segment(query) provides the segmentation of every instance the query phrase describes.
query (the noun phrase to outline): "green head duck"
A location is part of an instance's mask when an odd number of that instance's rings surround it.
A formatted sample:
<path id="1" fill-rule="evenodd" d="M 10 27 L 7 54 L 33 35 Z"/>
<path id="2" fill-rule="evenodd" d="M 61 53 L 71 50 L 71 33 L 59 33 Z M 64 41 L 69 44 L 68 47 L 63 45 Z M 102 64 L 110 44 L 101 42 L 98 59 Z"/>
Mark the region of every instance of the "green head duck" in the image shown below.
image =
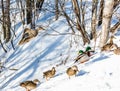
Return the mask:
<path id="1" fill-rule="evenodd" d="M 83 50 L 79 50 L 79 54 L 83 54 L 85 52 Z"/>
<path id="2" fill-rule="evenodd" d="M 89 45 L 86 49 L 86 51 L 92 50 L 91 49 L 91 47 Z"/>

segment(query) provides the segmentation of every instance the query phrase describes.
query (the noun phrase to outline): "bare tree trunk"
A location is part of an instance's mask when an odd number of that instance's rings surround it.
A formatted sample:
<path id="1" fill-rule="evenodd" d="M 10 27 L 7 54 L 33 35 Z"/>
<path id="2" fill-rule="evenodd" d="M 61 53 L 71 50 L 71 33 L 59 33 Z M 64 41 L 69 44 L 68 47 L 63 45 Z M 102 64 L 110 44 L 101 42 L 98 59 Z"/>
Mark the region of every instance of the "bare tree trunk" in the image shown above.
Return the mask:
<path id="1" fill-rule="evenodd" d="M 110 1 L 106 0 L 105 0 L 105 4 L 103 12 L 102 23 L 102 30 L 100 38 L 100 47 L 103 47 L 106 42 L 107 42 L 110 28 L 111 22 L 110 24 L 111 20 L 111 19 L 113 12 L 114 0 L 108 0 Z"/>
<path id="2" fill-rule="evenodd" d="M 72 27 L 73 22 L 66 12 L 65 12 L 64 8 L 64 4 L 60 3 L 60 7 L 66 20 L 71 29 L 73 34 L 75 33 L 73 26 Z"/>
<path id="3" fill-rule="evenodd" d="M 58 20 L 59 14 L 59 9 L 58 4 L 58 0 L 55 0 L 55 19 Z"/>
<path id="4" fill-rule="evenodd" d="M 97 10 L 98 0 L 92 0 L 92 17 L 91 26 L 92 34 L 91 32 L 92 35 L 91 36 L 92 38 L 96 38 L 96 26 L 97 14 Z"/>
<path id="5" fill-rule="evenodd" d="M 19 8 L 20 8 L 20 15 L 23 26 L 25 23 L 25 8 L 24 10 L 25 4 L 22 4 L 26 1 L 19 0 L 17 3 Z"/>
<path id="6" fill-rule="evenodd" d="M 3 25 L 2 23 L 3 33 L 4 39 L 6 39 L 6 34 L 5 23 L 5 19 L 4 15 L 5 17 L 4 8 L 4 4 L 3 0 L 1 0 L 2 8 L 2 14 L 3 18 L 2 16 Z"/>
<path id="7" fill-rule="evenodd" d="M 31 0 L 27 0 L 26 3 L 26 14 L 27 12 L 26 16 L 27 20 L 27 24 L 30 24 L 32 21 L 32 11 L 31 7 L 32 9 L 31 4 Z"/>
<path id="8" fill-rule="evenodd" d="M 44 1 L 45 0 L 36 0 L 36 15 L 38 19 L 38 17 L 40 12 L 41 12 Z"/>
<path id="9" fill-rule="evenodd" d="M 11 25 L 10 16 L 10 0 L 6 0 L 6 8 L 5 12 L 6 18 L 6 42 L 9 42 L 11 38 L 11 33 L 10 29 Z"/>
<path id="10" fill-rule="evenodd" d="M 81 24 L 84 30 L 85 30 L 85 22 L 84 24 L 85 20 L 85 4 L 87 3 L 83 3 L 83 0 L 79 0 L 81 1 L 80 4 L 80 10 L 81 14 L 80 12 L 81 21 L 80 19 L 81 23 Z"/>
<path id="11" fill-rule="evenodd" d="M 98 25 L 99 27 L 102 23 L 102 18 L 104 5 L 104 0 L 101 0 L 100 3 L 99 16 L 98 23 Z"/>
<path id="12" fill-rule="evenodd" d="M 113 35 L 118 29 L 119 27 L 120 29 L 120 21 L 116 23 L 110 30 L 111 33 L 112 31 Z"/>
<path id="13" fill-rule="evenodd" d="M 84 29 L 81 24 L 80 11 L 79 5 L 77 0 L 72 0 L 72 2 L 74 10 L 76 16 L 77 24 L 77 28 L 81 33 L 84 45 L 87 43 L 90 43 L 90 40 L 89 40 L 85 30 Z"/>
<path id="14" fill-rule="evenodd" d="M 32 9 L 31 7 L 32 11 L 31 9 L 32 13 L 32 17 L 31 28 L 34 29 L 35 29 L 36 25 L 35 27 L 35 3 L 34 5 L 35 1 L 36 0 L 32 0 L 31 5 Z"/>
<path id="15" fill-rule="evenodd" d="M 45 0 L 37 0 L 36 5 L 36 9 L 37 13 L 39 11 L 41 11 L 44 1 Z"/>
<path id="16" fill-rule="evenodd" d="M 4 39 L 6 43 L 10 41 L 11 37 L 11 33 L 10 29 L 11 25 L 10 18 L 10 0 L 6 0 L 6 1 L 1 0 L 2 6 L 2 13 L 3 19 L 2 17 L 3 25 L 2 24 L 3 28 Z"/>

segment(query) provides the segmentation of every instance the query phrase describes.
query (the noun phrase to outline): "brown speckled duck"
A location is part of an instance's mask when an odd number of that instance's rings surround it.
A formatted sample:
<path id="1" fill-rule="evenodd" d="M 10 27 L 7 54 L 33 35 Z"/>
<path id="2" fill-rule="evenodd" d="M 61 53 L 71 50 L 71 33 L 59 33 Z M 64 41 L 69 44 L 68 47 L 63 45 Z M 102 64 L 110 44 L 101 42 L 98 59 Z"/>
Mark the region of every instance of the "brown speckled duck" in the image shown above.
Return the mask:
<path id="1" fill-rule="evenodd" d="M 25 28 L 21 39 L 19 43 L 19 45 L 21 45 L 28 42 L 33 38 L 37 36 L 39 31 L 42 30 L 44 30 L 44 28 L 40 27 L 34 30 L 29 28 Z"/>
<path id="2" fill-rule="evenodd" d="M 25 81 L 21 83 L 20 82 L 20 86 L 25 88 L 27 90 L 25 91 L 30 91 L 36 88 L 38 83 L 41 82 L 37 79 L 36 79 L 32 81 Z"/>
<path id="3" fill-rule="evenodd" d="M 47 82 L 50 78 L 54 77 L 54 76 L 56 72 L 55 67 L 52 67 L 52 69 L 45 72 L 43 72 L 43 78 L 46 78 Z"/>
<path id="4" fill-rule="evenodd" d="M 120 47 L 119 47 L 115 44 L 111 46 L 111 50 L 115 53 L 113 54 L 120 55 Z"/>
<path id="5" fill-rule="evenodd" d="M 71 76 L 75 75 L 76 76 L 77 71 L 78 73 L 78 68 L 75 64 L 74 66 L 68 68 L 66 72 L 69 77 L 69 80 Z"/>
<path id="6" fill-rule="evenodd" d="M 111 50 L 111 46 L 114 45 L 113 40 L 113 39 L 116 37 L 112 36 L 110 37 L 110 41 L 101 48 L 101 51 L 110 51 Z"/>

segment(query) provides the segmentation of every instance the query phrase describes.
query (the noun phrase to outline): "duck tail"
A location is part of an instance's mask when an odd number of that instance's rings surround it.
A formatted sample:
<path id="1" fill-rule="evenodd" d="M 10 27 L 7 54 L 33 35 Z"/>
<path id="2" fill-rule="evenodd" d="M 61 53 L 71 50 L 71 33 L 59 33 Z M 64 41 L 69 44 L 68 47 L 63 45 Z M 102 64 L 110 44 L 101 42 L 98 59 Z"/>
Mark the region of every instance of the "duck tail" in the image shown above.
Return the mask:
<path id="1" fill-rule="evenodd" d="M 75 64 L 78 60 L 75 60 L 74 63 Z"/>
<path id="2" fill-rule="evenodd" d="M 45 78 L 45 73 L 43 73 L 43 78 Z"/>

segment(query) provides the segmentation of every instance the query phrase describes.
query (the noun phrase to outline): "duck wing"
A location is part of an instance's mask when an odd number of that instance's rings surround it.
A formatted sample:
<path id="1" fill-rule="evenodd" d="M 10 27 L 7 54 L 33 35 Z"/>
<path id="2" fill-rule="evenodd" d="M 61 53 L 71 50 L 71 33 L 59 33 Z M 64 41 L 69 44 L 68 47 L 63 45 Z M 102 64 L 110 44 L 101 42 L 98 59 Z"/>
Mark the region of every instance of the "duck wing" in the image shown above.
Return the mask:
<path id="1" fill-rule="evenodd" d="M 84 58 L 85 54 L 81 54 L 76 57 L 78 58 L 75 58 L 75 62 L 74 63 L 78 62 L 78 60 L 80 60 L 83 56 Z"/>

